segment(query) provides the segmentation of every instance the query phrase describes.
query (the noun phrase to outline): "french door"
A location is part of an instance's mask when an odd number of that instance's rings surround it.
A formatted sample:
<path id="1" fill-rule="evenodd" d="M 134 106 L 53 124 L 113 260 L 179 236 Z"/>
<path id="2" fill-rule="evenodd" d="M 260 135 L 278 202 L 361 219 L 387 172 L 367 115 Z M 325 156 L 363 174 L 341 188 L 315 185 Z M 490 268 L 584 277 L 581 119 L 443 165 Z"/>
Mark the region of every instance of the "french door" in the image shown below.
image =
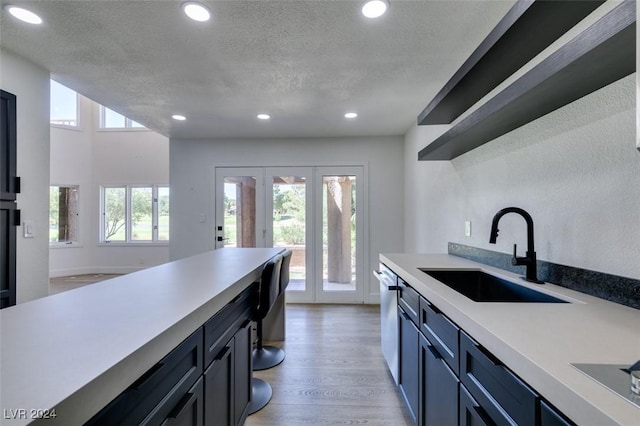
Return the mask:
<path id="1" fill-rule="evenodd" d="M 216 247 L 283 247 L 293 251 L 290 269 L 290 281 L 287 291 L 288 302 L 363 303 L 363 244 L 364 214 L 363 166 L 337 166 L 333 167 L 216 167 Z"/>

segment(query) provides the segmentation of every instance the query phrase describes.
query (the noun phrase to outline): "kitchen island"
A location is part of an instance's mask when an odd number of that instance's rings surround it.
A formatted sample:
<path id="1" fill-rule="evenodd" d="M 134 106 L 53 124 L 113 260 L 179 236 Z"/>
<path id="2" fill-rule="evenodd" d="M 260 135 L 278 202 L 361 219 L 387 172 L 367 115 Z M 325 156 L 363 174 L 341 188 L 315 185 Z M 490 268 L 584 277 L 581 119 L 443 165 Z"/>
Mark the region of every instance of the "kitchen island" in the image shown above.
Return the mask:
<path id="1" fill-rule="evenodd" d="M 88 420 L 150 369 L 260 277 L 264 263 L 283 250 L 275 248 L 252 249 L 240 248 L 216 250 L 66 292 L 25 303 L 0 311 L 1 342 L 0 424 L 18 425 L 31 423 L 53 425 L 80 425 Z"/>
<path id="2" fill-rule="evenodd" d="M 577 363 L 622 365 L 629 366 L 640 358 L 640 311 L 551 284 L 538 285 L 526 283 L 515 274 L 458 257 L 444 254 L 381 254 L 380 260 L 419 294 L 431 311 L 444 315 L 460 329 L 460 378 L 464 383 L 464 376 L 479 364 L 473 365 L 476 359 L 462 349 L 464 336 L 470 336 L 479 346 L 490 362 L 483 374 L 489 374 L 494 365 L 503 364 L 536 393 L 575 423 L 581 425 L 640 425 L 640 407 L 607 388 L 572 365 Z M 422 270 L 479 270 L 517 282 L 522 285 L 559 298 L 570 303 L 543 303 L 475 302 L 428 275 Z M 419 327 L 425 319 L 421 316 Z"/>

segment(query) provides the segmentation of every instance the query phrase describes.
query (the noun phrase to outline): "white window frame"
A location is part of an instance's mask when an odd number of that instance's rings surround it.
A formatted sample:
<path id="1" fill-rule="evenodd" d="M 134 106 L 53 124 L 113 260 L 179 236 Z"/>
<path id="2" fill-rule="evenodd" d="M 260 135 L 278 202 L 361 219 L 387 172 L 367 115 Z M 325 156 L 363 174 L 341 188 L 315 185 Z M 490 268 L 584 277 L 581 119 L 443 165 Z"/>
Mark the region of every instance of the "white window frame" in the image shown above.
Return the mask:
<path id="1" fill-rule="evenodd" d="M 164 188 L 169 188 L 168 184 L 131 184 L 127 185 L 102 185 L 100 188 L 100 208 L 99 231 L 99 244 L 112 246 L 119 245 L 169 245 L 169 239 L 163 240 L 159 240 L 159 189 Z M 110 241 L 105 239 L 105 225 L 106 211 L 105 190 L 111 188 L 125 188 L 125 240 Z M 133 188 L 152 188 L 152 240 L 134 240 L 133 237 L 132 202 Z"/>
<path id="2" fill-rule="evenodd" d="M 122 114 L 103 105 L 99 105 L 99 131 L 149 131 L 148 128 L 139 123 L 143 127 L 134 127 L 133 124 L 134 121 L 127 117 Z M 125 121 L 124 127 L 106 127 L 106 111 L 107 109 L 116 113 L 124 117 Z"/>

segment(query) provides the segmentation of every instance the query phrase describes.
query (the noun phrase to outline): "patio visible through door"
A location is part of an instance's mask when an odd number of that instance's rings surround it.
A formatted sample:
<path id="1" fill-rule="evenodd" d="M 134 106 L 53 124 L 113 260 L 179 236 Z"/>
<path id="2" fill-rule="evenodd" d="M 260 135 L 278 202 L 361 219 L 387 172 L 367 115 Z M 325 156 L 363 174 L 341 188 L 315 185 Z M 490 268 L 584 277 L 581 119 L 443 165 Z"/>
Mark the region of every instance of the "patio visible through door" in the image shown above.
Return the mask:
<path id="1" fill-rule="evenodd" d="M 287 300 L 291 302 L 362 302 L 362 213 L 359 204 L 362 199 L 362 167 L 254 167 L 238 168 L 216 167 L 216 247 L 281 247 L 293 250 Z"/>

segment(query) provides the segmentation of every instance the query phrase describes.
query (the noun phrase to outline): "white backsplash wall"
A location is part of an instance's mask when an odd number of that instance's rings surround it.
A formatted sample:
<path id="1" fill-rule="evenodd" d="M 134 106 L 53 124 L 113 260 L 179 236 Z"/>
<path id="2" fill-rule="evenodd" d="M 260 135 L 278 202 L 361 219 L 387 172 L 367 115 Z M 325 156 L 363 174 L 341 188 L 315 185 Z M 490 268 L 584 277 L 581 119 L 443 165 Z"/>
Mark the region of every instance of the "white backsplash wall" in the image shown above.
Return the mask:
<path id="1" fill-rule="evenodd" d="M 538 259 L 638 279 L 640 275 L 640 153 L 636 148 L 636 75 L 633 74 L 451 161 L 417 162 L 417 152 L 447 130 L 450 126 L 414 126 L 405 137 L 405 250 L 409 252 L 446 252 L 448 241 L 511 254 L 513 243 L 518 243 L 518 253 L 523 256 L 526 246 L 526 227 L 523 218 L 513 214 L 506 215 L 500 222 L 500 232 L 496 246 L 488 243 L 492 217 L 500 209 L 509 206 L 522 207 L 532 215 L 535 225 L 535 242 Z M 464 220 L 472 221 L 472 237 L 464 237 Z"/>

